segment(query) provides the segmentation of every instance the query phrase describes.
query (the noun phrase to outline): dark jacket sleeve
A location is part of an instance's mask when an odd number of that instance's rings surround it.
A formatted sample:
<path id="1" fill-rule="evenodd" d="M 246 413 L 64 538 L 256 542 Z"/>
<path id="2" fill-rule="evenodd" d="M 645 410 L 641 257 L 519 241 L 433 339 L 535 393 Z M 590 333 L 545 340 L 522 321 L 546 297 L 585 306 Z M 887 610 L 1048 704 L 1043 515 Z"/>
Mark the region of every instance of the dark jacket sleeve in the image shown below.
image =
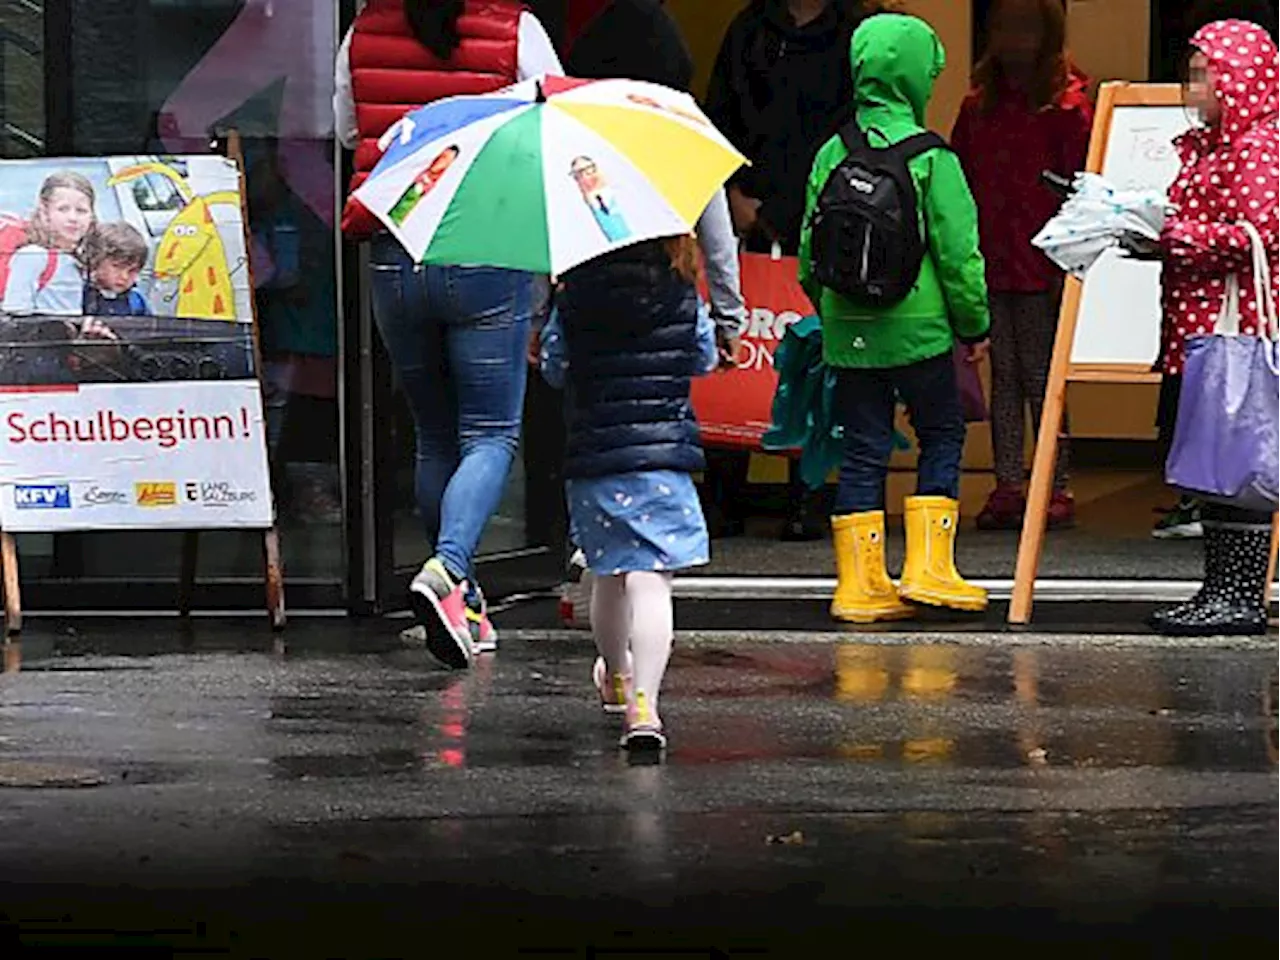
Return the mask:
<path id="1" fill-rule="evenodd" d="M 730 25 L 723 39 L 710 76 L 704 107 L 707 116 L 734 146 L 746 153 L 749 135 L 743 116 L 740 85 L 738 81 L 743 53 L 743 18 L 737 17 Z M 747 179 L 747 168 L 740 168 L 729 182 L 741 184 Z"/>
<path id="2" fill-rule="evenodd" d="M 977 108 L 975 102 L 970 98 L 966 98 L 961 107 L 951 133 L 950 142 L 952 148 L 967 176 L 971 175 L 970 166 L 975 146 L 974 139 L 974 121 Z"/>

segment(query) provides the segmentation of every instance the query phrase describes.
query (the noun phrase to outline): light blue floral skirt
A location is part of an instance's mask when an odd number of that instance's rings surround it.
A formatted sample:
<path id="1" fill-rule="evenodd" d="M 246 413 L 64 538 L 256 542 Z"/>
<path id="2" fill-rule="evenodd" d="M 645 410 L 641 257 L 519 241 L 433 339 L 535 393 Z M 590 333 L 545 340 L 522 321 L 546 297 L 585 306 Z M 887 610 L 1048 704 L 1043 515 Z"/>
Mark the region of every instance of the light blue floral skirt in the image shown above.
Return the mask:
<path id="1" fill-rule="evenodd" d="M 709 536 L 691 475 L 672 471 L 650 471 L 566 481 L 572 538 L 584 553 L 589 569 L 598 576 L 643 571 L 674 571 L 707 564 L 710 558 Z"/>

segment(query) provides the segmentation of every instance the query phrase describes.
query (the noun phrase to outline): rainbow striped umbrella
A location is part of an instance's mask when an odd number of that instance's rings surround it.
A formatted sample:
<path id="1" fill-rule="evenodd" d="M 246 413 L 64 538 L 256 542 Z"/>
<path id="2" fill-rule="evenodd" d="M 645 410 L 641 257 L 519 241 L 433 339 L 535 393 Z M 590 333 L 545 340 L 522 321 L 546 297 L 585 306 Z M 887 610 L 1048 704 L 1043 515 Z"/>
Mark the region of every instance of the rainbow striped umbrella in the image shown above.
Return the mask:
<path id="1" fill-rule="evenodd" d="M 354 196 L 392 232 L 416 261 L 432 264 L 483 265 L 556 274 L 630 243 L 690 232 L 715 191 L 746 161 L 716 129 L 689 95 L 658 85 L 621 79 L 591 81 L 549 76 L 525 81 L 488 95 L 452 97 L 409 113 L 384 136 L 382 160 Z"/>

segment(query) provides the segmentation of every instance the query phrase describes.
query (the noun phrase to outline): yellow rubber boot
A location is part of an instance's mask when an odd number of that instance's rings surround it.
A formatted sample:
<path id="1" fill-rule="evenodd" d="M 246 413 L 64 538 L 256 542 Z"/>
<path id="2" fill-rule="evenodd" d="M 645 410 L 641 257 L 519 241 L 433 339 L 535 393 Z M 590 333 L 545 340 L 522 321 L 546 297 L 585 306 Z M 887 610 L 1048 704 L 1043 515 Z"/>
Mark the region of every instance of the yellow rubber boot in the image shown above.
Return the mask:
<path id="1" fill-rule="evenodd" d="M 988 599 L 986 591 L 963 580 L 955 567 L 954 548 L 959 519 L 959 504 L 954 500 L 944 497 L 912 497 L 905 500 L 906 558 L 899 593 L 903 599 L 921 604 L 970 612 L 979 612 L 987 609 Z"/>
<path id="2" fill-rule="evenodd" d="M 839 584 L 831 605 L 831 614 L 835 619 L 856 624 L 864 624 L 909 618 L 915 614 L 913 608 L 903 602 L 887 572 L 885 558 L 885 517 L 882 510 L 832 518 Z"/>

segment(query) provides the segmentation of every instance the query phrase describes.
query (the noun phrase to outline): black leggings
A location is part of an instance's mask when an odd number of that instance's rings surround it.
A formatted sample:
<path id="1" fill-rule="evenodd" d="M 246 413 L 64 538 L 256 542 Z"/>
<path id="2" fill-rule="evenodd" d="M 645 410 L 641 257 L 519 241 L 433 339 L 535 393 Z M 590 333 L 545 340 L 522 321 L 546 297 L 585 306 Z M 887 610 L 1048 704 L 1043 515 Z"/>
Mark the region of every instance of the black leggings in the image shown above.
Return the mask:
<path id="1" fill-rule="evenodd" d="M 1156 415 L 1156 424 L 1158 432 L 1157 446 L 1161 464 L 1166 460 L 1171 449 L 1175 430 L 1183 376 L 1166 374 L 1162 377 Z"/>
<path id="2" fill-rule="evenodd" d="M 1244 509 L 1236 507 L 1205 502 L 1202 506 L 1202 519 L 1210 523 L 1257 526 L 1270 526 L 1272 522 L 1272 514 L 1268 512 L 1262 512 Z"/>

